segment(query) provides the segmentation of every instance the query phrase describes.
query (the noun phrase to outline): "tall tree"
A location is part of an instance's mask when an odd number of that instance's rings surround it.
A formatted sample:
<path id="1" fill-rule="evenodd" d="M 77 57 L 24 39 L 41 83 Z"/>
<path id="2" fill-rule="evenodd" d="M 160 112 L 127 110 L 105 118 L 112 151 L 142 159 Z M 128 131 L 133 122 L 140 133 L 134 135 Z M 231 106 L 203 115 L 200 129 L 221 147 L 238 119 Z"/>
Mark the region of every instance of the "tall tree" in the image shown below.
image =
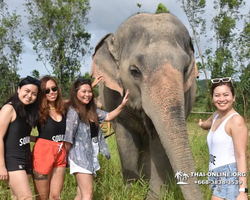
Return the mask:
<path id="1" fill-rule="evenodd" d="M 159 13 L 170 13 L 170 11 L 166 8 L 168 7 L 164 6 L 161 2 L 159 5 L 158 3 L 158 6 L 155 12 L 156 14 Z"/>
<path id="2" fill-rule="evenodd" d="M 18 68 L 18 64 L 21 63 L 21 58 L 20 56 L 23 52 L 23 46 L 22 37 L 17 37 L 17 32 L 21 22 L 21 17 L 14 12 L 10 13 L 8 10 L 8 5 L 2 0 L 0 3 L 0 60 L 0 72 L 1 70 L 0 77 L 0 104 L 7 100 L 10 95 L 14 93 L 16 85 L 19 81 L 19 76 L 17 73 Z"/>
<path id="3" fill-rule="evenodd" d="M 235 50 L 233 47 L 234 42 L 236 38 L 236 23 L 241 19 L 240 8 L 245 5 L 243 0 L 221 0 L 219 1 L 214 1 L 214 7 L 216 14 L 212 20 L 213 24 L 212 23 L 212 28 L 215 32 L 213 40 L 216 44 L 215 51 L 209 51 L 207 55 L 209 59 L 208 65 L 211 71 L 211 77 L 213 78 L 227 76 L 232 76 L 236 71 L 237 65 L 233 58 L 234 53 L 235 55 Z M 212 47 L 209 49 L 212 50 Z"/>
<path id="4" fill-rule="evenodd" d="M 250 111 L 249 107 L 250 103 L 250 64 L 248 64 L 248 66 L 242 68 L 240 76 L 240 81 L 236 83 L 236 99 L 237 105 L 236 103 L 237 111 L 239 111 L 243 115 L 245 120 L 247 121 L 248 116 L 250 116 Z"/>
<path id="5" fill-rule="evenodd" d="M 80 75 L 81 64 L 83 61 L 83 56 L 89 52 L 89 42 L 91 35 L 86 31 L 84 26 L 88 24 L 89 22 L 87 15 L 90 9 L 89 0 L 54 0 L 50 1 L 46 0 L 26 0 L 27 2 L 25 5 L 29 14 L 28 16 L 30 29 L 31 29 L 29 36 L 33 44 L 33 48 L 38 55 L 38 60 L 43 61 L 43 63 L 49 62 L 52 67 L 53 71 L 52 73 L 56 76 L 59 82 L 62 86 L 75 79 L 75 77 Z M 62 89 L 64 91 L 63 86 Z"/>
<path id="6" fill-rule="evenodd" d="M 235 46 L 237 50 L 236 59 L 238 62 L 238 66 L 240 66 L 239 74 L 240 78 L 240 80 L 237 84 L 237 95 L 236 97 L 237 105 L 236 105 L 239 111 L 241 111 L 246 121 L 247 121 L 248 116 L 250 116 L 250 111 L 249 107 L 250 103 L 250 63 L 249 59 L 250 55 L 250 10 L 249 13 L 245 16 L 244 23 L 244 27 L 240 34 L 236 43 Z"/>
<path id="7" fill-rule="evenodd" d="M 208 89 L 208 81 L 207 72 L 205 66 L 206 66 L 203 53 L 204 54 L 206 52 L 202 52 L 201 43 L 200 45 L 201 37 L 202 36 L 206 35 L 206 19 L 204 15 L 205 14 L 206 0 L 179 0 L 177 1 L 181 2 L 181 6 L 183 9 L 187 17 L 187 19 L 189 23 L 192 30 L 192 36 L 198 52 L 198 57 L 201 61 L 197 63 L 197 67 L 203 71 L 206 81 L 206 85 Z"/>
<path id="8" fill-rule="evenodd" d="M 212 45 L 206 50 L 207 64 L 208 69 L 211 71 L 211 78 L 223 77 L 232 76 L 235 80 L 237 73 L 238 69 L 237 62 L 234 58 L 236 51 L 234 47 L 235 42 L 237 37 L 236 38 L 237 27 L 236 25 L 239 20 L 241 20 L 241 15 L 240 10 L 246 3 L 242 0 L 221 0 L 217 1 L 214 1 L 214 9 L 215 15 L 212 20 L 212 27 L 211 27 L 215 34 L 211 40 L 213 45 Z M 207 104 L 209 111 L 211 107 L 211 102 Z"/>

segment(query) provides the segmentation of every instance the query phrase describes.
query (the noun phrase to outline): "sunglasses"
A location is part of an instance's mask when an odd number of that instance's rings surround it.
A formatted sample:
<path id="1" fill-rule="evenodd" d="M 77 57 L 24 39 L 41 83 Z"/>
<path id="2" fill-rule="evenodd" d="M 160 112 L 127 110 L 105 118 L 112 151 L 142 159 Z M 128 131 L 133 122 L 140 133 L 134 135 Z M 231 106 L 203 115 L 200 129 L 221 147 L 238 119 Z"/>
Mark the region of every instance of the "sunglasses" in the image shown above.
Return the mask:
<path id="1" fill-rule="evenodd" d="M 54 93 L 55 92 L 59 89 L 58 88 L 56 85 L 55 87 L 49 88 L 45 90 L 45 94 L 49 94 L 50 92 L 51 89 Z"/>
<path id="2" fill-rule="evenodd" d="M 211 81 L 214 85 L 215 84 L 222 82 L 224 83 L 231 82 L 232 81 L 231 77 L 225 77 L 223 78 L 219 78 L 211 79 Z"/>

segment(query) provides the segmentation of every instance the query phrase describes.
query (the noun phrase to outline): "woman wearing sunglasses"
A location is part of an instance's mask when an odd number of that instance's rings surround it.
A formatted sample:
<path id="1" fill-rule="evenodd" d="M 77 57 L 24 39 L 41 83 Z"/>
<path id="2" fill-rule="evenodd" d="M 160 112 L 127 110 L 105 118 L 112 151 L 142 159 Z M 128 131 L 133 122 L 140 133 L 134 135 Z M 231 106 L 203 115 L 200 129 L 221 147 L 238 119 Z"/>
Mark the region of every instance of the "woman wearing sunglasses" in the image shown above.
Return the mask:
<path id="1" fill-rule="evenodd" d="M 214 173 L 217 176 L 212 176 L 208 177 L 213 191 L 212 200 L 219 200 L 223 199 L 234 200 L 248 200 L 247 193 L 248 192 L 247 185 L 247 177 L 246 152 L 248 140 L 248 134 L 246 125 L 243 118 L 234 110 L 233 103 L 235 100 L 235 93 L 231 77 L 222 78 L 212 79 L 212 86 L 211 90 L 212 100 L 217 109 L 212 116 L 205 121 L 199 120 L 199 126 L 204 129 L 210 129 L 207 137 L 207 141 L 209 149 L 209 171 Z"/>
<path id="2" fill-rule="evenodd" d="M 49 198 L 51 200 L 57 199 L 56 200 L 60 199 L 60 194 L 63 188 L 63 184 L 65 175 L 66 161 L 66 151 L 64 145 L 64 141 L 66 122 L 65 114 L 66 112 L 66 102 L 62 98 L 62 94 L 55 79 L 50 76 L 44 76 L 41 80 L 41 93 L 39 97 L 39 123 L 38 130 L 39 134 L 38 139 L 34 147 L 33 154 L 33 166 L 34 164 L 33 176 L 35 188 L 36 195 L 37 195 L 36 199 L 41 200 L 46 200 Z M 99 76 L 94 80 L 93 86 L 99 83 L 103 76 Z"/>
<path id="3" fill-rule="evenodd" d="M 53 77 L 49 76 L 45 76 L 39 80 L 41 80 L 41 93 L 39 96 L 39 120 L 38 131 L 39 135 L 34 147 L 33 152 L 33 177 L 36 195 L 36 199 L 41 200 L 47 200 L 48 198 L 51 200 L 60 199 L 60 194 L 62 190 L 64 180 L 66 164 L 66 151 L 63 144 L 65 131 L 66 122 L 65 113 L 65 104 L 62 98 L 62 94 L 58 87 L 57 83 Z"/>
<path id="4" fill-rule="evenodd" d="M 38 104 L 37 97 L 40 89 L 40 81 L 37 80 L 27 75 L 18 85 L 17 91 L 15 93 L 5 104 L 2 108 L 0 112 L 0 180 L 8 181 L 10 187 L 12 192 L 13 199 L 23 200 L 26 199 L 32 200 L 32 191 L 30 185 L 30 179 L 32 172 L 32 158 L 30 148 L 30 141 L 32 141 L 32 137 L 30 135 L 32 128 L 36 126 L 38 122 Z M 1 195 L 5 196 L 2 190 Z"/>
<path id="5" fill-rule="evenodd" d="M 129 92 L 127 91 L 123 100 L 119 106 L 116 109 L 109 113 L 98 109 L 94 103 L 94 96 L 90 80 L 86 79 L 78 79 L 73 84 L 71 89 L 69 102 L 70 106 L 67 113 L 65 140 L 65 146 L 69 154 L 70 174 L 74 174 L 78 184 L 76 200 L 88 200 L 92 199 L 93 193 L 93 175 L 96 175 L 96 171 L 99 170 L 100 166 L 97 158 L 99 151 L 108 158 L 110 158 L 109 150 L 101 131 L 99 124 L 103 121 L 110 121 L 120 114 L 128 100 Z"/>

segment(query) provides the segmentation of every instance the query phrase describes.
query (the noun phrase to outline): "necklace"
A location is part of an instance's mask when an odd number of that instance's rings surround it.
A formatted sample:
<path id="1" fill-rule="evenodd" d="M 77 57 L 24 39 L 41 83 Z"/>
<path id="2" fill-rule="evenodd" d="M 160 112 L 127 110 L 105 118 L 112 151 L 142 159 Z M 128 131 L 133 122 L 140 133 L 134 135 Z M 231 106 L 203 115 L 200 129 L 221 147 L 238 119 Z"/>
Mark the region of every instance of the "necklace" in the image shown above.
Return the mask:
<path id="1" fill-rule="evenodd" d="M 50 110 L 54 110 L 56 108 L 54 107 L 50 107 Z"/>

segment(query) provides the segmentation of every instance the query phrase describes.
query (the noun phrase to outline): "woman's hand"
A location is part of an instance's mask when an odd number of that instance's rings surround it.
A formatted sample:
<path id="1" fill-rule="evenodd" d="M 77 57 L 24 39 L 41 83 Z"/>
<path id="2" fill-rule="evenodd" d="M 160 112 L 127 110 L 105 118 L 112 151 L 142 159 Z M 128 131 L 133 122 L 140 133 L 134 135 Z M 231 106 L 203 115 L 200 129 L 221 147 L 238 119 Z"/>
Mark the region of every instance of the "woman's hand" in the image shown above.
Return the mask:
<path id="1" fill-rule="evenodd" d="M 125 95 L 121 104 L 123 107 L 126 105 L 129 98 L 129 90 L 127 90 Z"/>
<path id="2" fill-rule="evenodd" d="M 202 119 L 199 119 L 199 127 L 202 127 L 203 122 Z"/>
<path id="3" fill-rule="evenodd" d="M 97 76 L 92 84 L 92 87 L 94 87 L 103 79 L 103 75 L 99 75 L 101 76 Z"/>
<path id="4" fill-rule="evenodd" d="M 120 105 L 115 109 L 109 113 L 107 115 L 105 119 L 105 121 L 110 121 L 112 120 L 120 114 L 124 108 L 125 104 L 126 105 L 129 98 L 129 90 L 127 90 L 125 95 Z"/>
<path id="5" fill-rule="evenodd" d="M 3 167 L 0 167 L 0 180 L 4 180 L 4 181 L 8 180 L 8 174 L 7 170 L 5 166 L 1 166 Z"/>
<path id="6" fill-rule="evenodd" d="M 248 198 L 247 194 L 243 192 L 239 192 L 239 194 L 236 200 L 248 200 Z"/>

